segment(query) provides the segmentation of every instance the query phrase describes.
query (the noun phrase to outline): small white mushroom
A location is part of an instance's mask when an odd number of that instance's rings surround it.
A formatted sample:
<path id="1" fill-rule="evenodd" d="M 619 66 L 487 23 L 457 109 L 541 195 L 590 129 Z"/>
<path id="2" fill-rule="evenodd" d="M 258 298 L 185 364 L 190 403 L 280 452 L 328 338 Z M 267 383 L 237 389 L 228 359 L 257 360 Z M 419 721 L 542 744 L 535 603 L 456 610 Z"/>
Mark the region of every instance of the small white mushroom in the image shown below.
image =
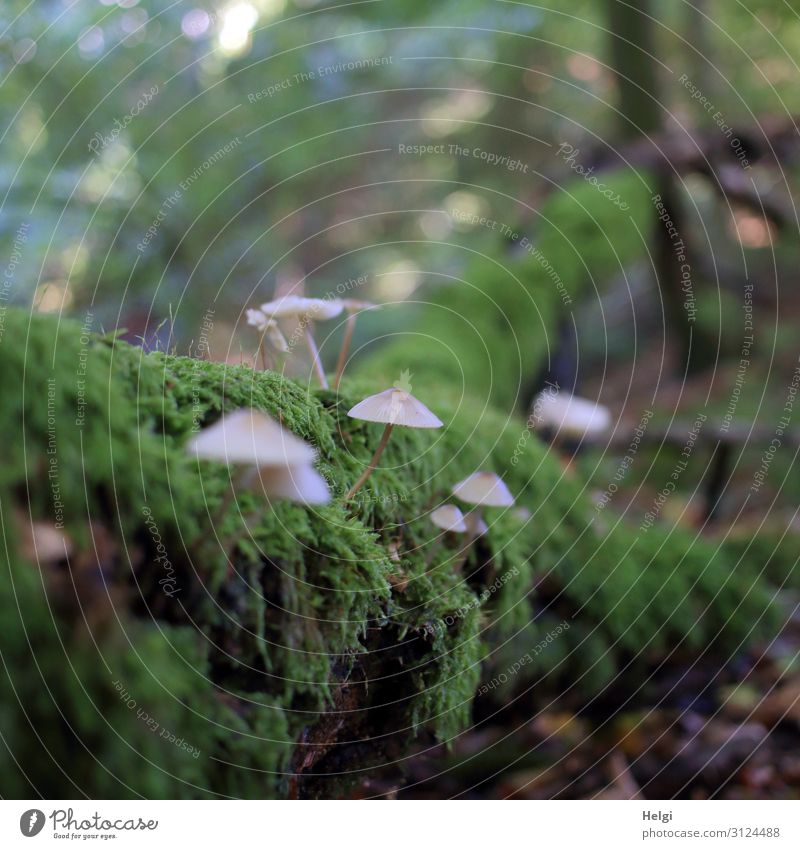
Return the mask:
<path id="1" fill-rule="evenodd" d="M 503 480 L 493 472 L 485 471 L 478 471 L 456 484 L 452 489 L 453 494 L 462 500 L 479 508 L 484 506 L 499 507 L 514 506 L 514 498 Z"/>
<path id="2" fill-rule="evenodd" d="M 487 507 L 509 507 L 514 505 L 515 501 L 504 481 L 495 473 L 487 471 L 478 471 L 456 484 L 452 489 L 453 495 L 473 506 L 464 519 L 470 534 L 470 542 L 465 548 L 462 563 L 467 559 L 470 547 L 477 538 L 487 533 L 488 527 L 482 515 L 482 508 Z"/>
<path id="3" fill-rule="evenodd" d="M 429 517 L 432 523 L 443 531 L 434 542 L 426 559 L 426 566 L 430 565 L 445 538 L 449 534 L 463 534 L 467 532 L 467 528 L 462 511 L 456 505 L 444 504 L 431 512 Z"/>
<path id="4" fill-rule="evenodd" d="M 330 499 L 329 489 L 325 480 L 312 466 L 301 465 L 296 467 L 278 468 L 263 468 L 259 470 L 259 477 L 266 493 L 269 497 L 282 498 L 306 505 L 320 505 L 328 503 Z"/>
<path id="5" fill-rule="evenodd" d="M 246 316 L 247 324 L 254 327 L 260 331 L 264 331 L 269 323 L 270 321 L 264 313 L 257 309 L 246 309 Z"/>
<path id="6" fill-rule="evenodd" d="M 276 321 L 267 317 L 261 310 L 249 309 L 246 312 L 247 323 L 257 329 L 260 333 L 258 352 L 261 354 L 262 366 L 266 371 L 267 365 L 267 356 L 264 344 L 265 340 L 271 349 L 278 353 L 287 353 L 289 350 L 287 342 Z"/>
<path id="7" fill-rule="evenodd" d="M 531 512 L 528 508 L 524 507 L 517 507 L 512 513 L 513 517 L 522 523 L 526 523 L 531 520 L 532 516 Z"/>
<path id="8" fill-rule="evenodd" d="M 22 546 L 22 550 L 25 557 L 32 562 L 41 563 L 54 563 L 68 558 L 72 551 L 72 543 L 65 533 L 52 524 L 41 521 L 35 521 L 28 523 L 20 517 L 20 521 L 26 532 Z"/>
<path id="9" fill-rule="evenodd" d="M 430 514 L 430 518 L 433 524 L 446 532 L 462 533 L 467 531 L 463 513 L 457 506 L 450 504 L 444 504 L 435 510 Z"/>
<path id="10" fill-rule="evenodd" d="M 312 447 L 283 427 L 268 415 L 255 409 L 243 408 L 224 415 L 214 424 L 204 429 L 192 438 L 187 445 L 187 452 L 202 459 L 216 460 L 229 464 L 242 464 L 255 467 L 273 467 L 282 468 L 313 463 L 317 454 Z"/>
<path id="11" fill-rule="evenodd" d="M 370 422 L 383 423 L 385 427 L 379 444 L 372 458 L 361 476 L 345 496 L 345 501 L 350 500 L 366 481 L 376 466 L 386 446 L 395 426 L 430 429 L 443 427 L 443 423 L 421 402 L 404 389 L 395 387 L 368 397 L 353 407 L 348 413 L 350 417 Z"/>
<path id="12" fill-rule="evenodd" d="M 534 423 L 546 428 L 553 433 L 555 439 L 561 438 L 590 441 L 598 438 L 608 431 L 612 423 L 612 417 L 608 408 L 585 399 L 563 392 L 552 392 L 544 391 L 538 396 L 533 405 Z"/>
<path id="13" fill-rule="evenodd" d="M 318 350 L 314 340 L 312 326 L 314 321 L 331 319 L 340 314 L 344 307 L 340 301 L 333 299 L 328 300 L 288 295 L 279 299 L 262 304 L 260 309 L 267 318 L 275 320 L 286 318 L 293 318 L 297 319 L 304 334 L 307 346 L 317 375 L 321 386 L 328 389 L 328 382 L 322 366 Z"/>
<path id="14" fill-rule="evenodd" d="M 252 481 L 256 469 L 267 496 L 285 498 L 305 504 L 322 504 L 330 500 L 327 485 L 313 467 L 316 456 L 314 449 L 264 413 L 253 409 L 241 409 L 225 415 L 213 425 L 203 430 L 188 442 L 187 451 L 190 455 L 244 467 L 245 474 L 240 476 L 240 483 L 246 485 Z M 223 515 L 235 492 L 233 483 L 217 513 L 218 518 Z"/>
<path id="15" fill-rule="evenodd" d="M 338 359 L 334 383 L 334 388 L 338 390 L 346 363 L 356 323 L 357 315 L 361 312 L 380 308 L 380 306 L 370 302 L 352 299 L 341 299 L 340 302 L 347 315 L 345 334 Z"/>

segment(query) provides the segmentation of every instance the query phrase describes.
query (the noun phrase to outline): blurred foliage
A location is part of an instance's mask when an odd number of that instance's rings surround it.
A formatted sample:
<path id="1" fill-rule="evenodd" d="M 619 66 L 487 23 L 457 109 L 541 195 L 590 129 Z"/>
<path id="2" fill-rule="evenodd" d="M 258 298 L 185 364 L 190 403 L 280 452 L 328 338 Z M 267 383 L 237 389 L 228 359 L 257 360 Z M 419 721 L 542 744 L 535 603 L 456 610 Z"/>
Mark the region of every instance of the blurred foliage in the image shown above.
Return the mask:
<path id="1" fill-rule="evenodd" d="M 612 144 L 615 119 L 602 4 L 588 2 L 521 4 L 476 1 L 317 3 L 312 0 L 246 0 L 225 3 L 88 0 L 5 0 L 0 11 L 0 89 L 4 152 L 0 172 L 4 200 L 1 231 L 10 240 L 22 221 L 31 226 L 10 296 L 50 311 L 94 306 L 103 324 L 151 334 L 172 308 L 179 347 L 185 351 L 206 308 L 215 307 L 217 322 L 238 322 L 242 307 L 269 298 L 278 282 L 306 278 L 309 291 L 330 292 L 339 282 L 369 273 L 369 294 L 381 300 L 404 300 L 418 284 L 447 285 L 437 274 L 452 274 L 464 261 L 463 246 L 503 256 L 497 233 L 455 226 L 446 213 L 455 201 L 536 238 L 542 190 L 572 174 L 548 144 Z M 790 111 L 799 104 L 790 57 L 774 47 L 773 31 L 788 39 L 800 23 L 788 6 L 764 2 L 741 9 L 719 1 L 705 5 L 719 27 L 709 25 L 710 61 L 719 60 L 720 68 L 701 63 L 703 84 L 730 120 L 751 120 L 750 104 Z M 681 3 L 665 7 L 657 35 L 664 54 L 665 97 L 676 118 L 692 124 L 708 119 L 674 79 L 698 61 L 695 48 L 685 40 L 693 21 Z M 451 144 L 470 149 L 470 154 L 399 155 L 398 144 Z M 471 155 L 477 149 L 525 163 L 524 175 Z M 379 331 L 401 320 L 384 313 L 369 317 Z M 555 225 L 560 227 L 573 211 L 567 203 Z M 140 109 L 136 103 L 157 91 Z"/>

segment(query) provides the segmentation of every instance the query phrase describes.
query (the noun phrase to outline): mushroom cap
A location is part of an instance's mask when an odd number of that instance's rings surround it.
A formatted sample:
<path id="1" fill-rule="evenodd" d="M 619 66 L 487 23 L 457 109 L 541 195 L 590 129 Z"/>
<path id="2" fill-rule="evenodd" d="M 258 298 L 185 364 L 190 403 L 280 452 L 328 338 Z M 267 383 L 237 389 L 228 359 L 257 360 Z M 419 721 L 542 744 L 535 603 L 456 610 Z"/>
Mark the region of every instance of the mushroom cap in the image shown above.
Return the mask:
<path id="1" fill-rule="evenodd" d="M 187 452 L 203 459 L 217 460 L 230 464 L 240 463 L 263 467 L 283 467 L 310 464 L 314 461 L 316 453 L 312 447 L 294 435 L 265 413 L 249 408 L 244 408 L 224 415 L 218 422 L 202 430 L 187 443 Z"/>
<path id="2" fill-rule="evenodd" d="M 267 318 L 275 319 L 307 316 L 310 320 L 327 320 L 340 314 L 344 308 L 342 302 L 334 299 L 324 299 L 310 298 L 288 295 L 276 300 L 262 304 L 260 308 Z"/>
<path id="3" fill-rule="evenodd" d="M 42 563 L 48 563 L 60 561 L 68 557 L 72 551 L 72 544 L 69 538 L 59 529 L 49 523 L 36 521 L 27 526 L 27 533 L 22 547 L 25 557 L 33 562 Z"/>
<path id="4" fill-rule="evenodd" d="M 502 507 L 514 505 L 514 498 L 501 478 L 493 472 L 485 471 L 478 471 L 456 484 L 452 489 L 453 494 L 467 503 L 481 506 Z"/>
<path id="5" fill-rule="evenodd" d="M 550 427 L 561 435 L 577 438 L 590 438 L 600 436 L 610 428 L 612 419 L 609 409 L 592 401 L 562 392 L 556 393 L 542 392 L 535 401 L 533 409 L 536 413 L 536 419 L 540 424 Z"/>
<path id="6" fill-rule="evenodd" d="M 311 465 L 303 464 L 282 468 L 261 468 L 259 475 L 266 496 L 273 498 L 282 498 L 306 505 L 321 505 L 330 502 L 330 493 L 326 481 Z"/>
<path id="7" fill-rule="evenodd" d="M 277 351 L 283 353 L 288 353 L 289 349 L 288 344 L 276 321 L 267 317 L 260 309 L 248 309 L 246 312 L 247 323 L 263 333 L 271 346 Z"/>
<path id="8" fill-rule="evenodd" d="M 246 309 L 246 318 L 247 324 L 254 327 L 260 331 L 264 331 L 270 323 L 270 319 L 259 309 Z"/>
<path id="9" fill-rule="evenodd" d="M 430 518 L 434 525 L 448 532 L 461 533 L 466 532 L 467 528 L 462 511 L 455 505 L 449 504 L 445 504 L 430 513 Z"/>
<path id="10" fill-rule="evenodd" d="M 443 426 L 442 422 L 421 402 L 409 393 L 395 388 L 391 388 L 375 395 L 369 396 L 357 404 L 348 412 L 348 416 L 367 421 L 417 428 L 438 428 Z"/>

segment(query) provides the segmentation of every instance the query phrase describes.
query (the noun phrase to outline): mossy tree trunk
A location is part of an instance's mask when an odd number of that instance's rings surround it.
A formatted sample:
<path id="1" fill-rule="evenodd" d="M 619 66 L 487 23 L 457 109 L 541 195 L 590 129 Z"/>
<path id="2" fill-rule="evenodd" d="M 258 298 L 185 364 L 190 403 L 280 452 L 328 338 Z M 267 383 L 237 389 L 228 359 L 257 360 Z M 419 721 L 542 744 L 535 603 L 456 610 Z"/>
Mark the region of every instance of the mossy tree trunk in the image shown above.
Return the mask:
<path id="1" fill-rule="evenodd" d="M 560 635 L 550 648 L 481 699 L 505 699 L 518 692 L 533 705 L 558 689 L 589 699 L 623 679 L 630 694 L 653 661 L 678 647 L 728 649 L 774 621 L 771 586 L 758 576 L 760 565 L 735 564 L 726 552 L 679 532 L 654 529 L 636 538 L 624 526 L 600 523 L 582 491 L 526 432 L 523 419 L 470 399 L 423 395 L 448 426 L 436 434 L 397 429 L 378 468 L 351 504 L 341 498 L 375 450 L 381 428 L 346 417 L 350 404 L 384 385 L 346 378 L 341 393 L 313 391 L 268 372 L 155 354 L 83 333 L 79 324 L 9 311 L 0 356 L 9 387 L 0 415 L 0 437 L 10 457 L 0 476 L 0 519 L 2 532 L 0 730 L 8 754 L 0 780 L 4 796 L 89 797 L 240 797 L 339 796 L 379 767 L 397 774 L 416 740 L 448 741 L 470 726 L 475 693 L 553 632 Z M 211 523 L 230 484 L 229 468 L 190 460 L 183 447 L 192 433 L 229 409 L 254 406 L 276 417 L 319 450 L 319 466 L 337 497 L 316 510 L 243 493 L 221 523 Z M 458 550 L 443 545 L 430 565 L 426 562 L 435 533 L 426 517 L 457 481 L 479 467 L 499 471 L 531 519 L 503 510 L 488 516 L 490 529 L 459 573 L 451 567 Z M 242 516 L 257 516 L 230 551 L 220 542 L 241 531 Z M 58 524 L 61 549 L 42 543 Z"/>

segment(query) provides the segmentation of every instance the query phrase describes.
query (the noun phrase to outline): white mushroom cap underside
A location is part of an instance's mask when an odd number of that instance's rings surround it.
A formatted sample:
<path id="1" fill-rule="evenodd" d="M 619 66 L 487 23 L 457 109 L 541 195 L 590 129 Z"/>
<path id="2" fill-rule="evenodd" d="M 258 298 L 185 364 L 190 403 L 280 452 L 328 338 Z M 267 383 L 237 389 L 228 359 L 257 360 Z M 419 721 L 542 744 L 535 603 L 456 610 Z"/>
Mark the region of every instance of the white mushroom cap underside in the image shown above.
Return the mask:
<path id="1" fill-rule="evenodd" d="M 480 471 L 469 476 L 454 486 L 452 490 L 453 494 L 462 500 L 470 504 L 494 507 L 510 506 L 514 504 L 514 498 L 501 478 L 492 472 Z"/>
<path id="2" fill-rule="evenodd" d="M 467 530 L 462 511 L 457 506 L 449 504 L 445 504 L 436 509 L 430 514 L 430 518 L 434 525 L 448 532 L 462 533 Z"/>
<path id="3" fill-rule="evenodd" d="M 241 409 L 225 415 L 216 423 L 197 434 L 187 445 L 188 452 L 204 459 L 218 460 L 228 463 L 243 463 L 263 467 L 285 467 L 313 463 L 316 455 L 314 449 L 264 413 L 251 409 Z"/>
<path id="4" fill-rule="evenodd" d="M 310 464 L 284 468 L 264 468 L 260 470 L 260 481 L 266 495 L 271 498 L 285 498 L 301 504 L 312 505 L 327 504 L 330 500 L 330 493 L 325 479 Z"/>
<path id="5" fill-rule="evenodd" d="M 394 389 L 389 389 L 378 394 L 370 396 L 357 404 L 348 412 L 348 416 L 367 421 L 417 428 L 438 428 L 443 426 L 442 422 L 421 402 L 405 391 Z"/>
<path id="6" fill-rule="evenodd" d="M 611 413 L 607 408 L 582 398 L 564 393 L 552 393 L 544 392 L 538 396 L 534 404 L 534 412 L 537 422 L 567 436 L 590 437 L 602 435 L 609 429 L 612 423 Z"/>
<path id="7" fill-rule="evenodd" d="M 344 308 L 341 301 L 333 299 L 329 300 L 288 295 L 282 298 L 262 304 L 260 310 L 269 318 L 278 318 L 306 317 L 313 321 L 330 319 L 340 314 Z"/>

